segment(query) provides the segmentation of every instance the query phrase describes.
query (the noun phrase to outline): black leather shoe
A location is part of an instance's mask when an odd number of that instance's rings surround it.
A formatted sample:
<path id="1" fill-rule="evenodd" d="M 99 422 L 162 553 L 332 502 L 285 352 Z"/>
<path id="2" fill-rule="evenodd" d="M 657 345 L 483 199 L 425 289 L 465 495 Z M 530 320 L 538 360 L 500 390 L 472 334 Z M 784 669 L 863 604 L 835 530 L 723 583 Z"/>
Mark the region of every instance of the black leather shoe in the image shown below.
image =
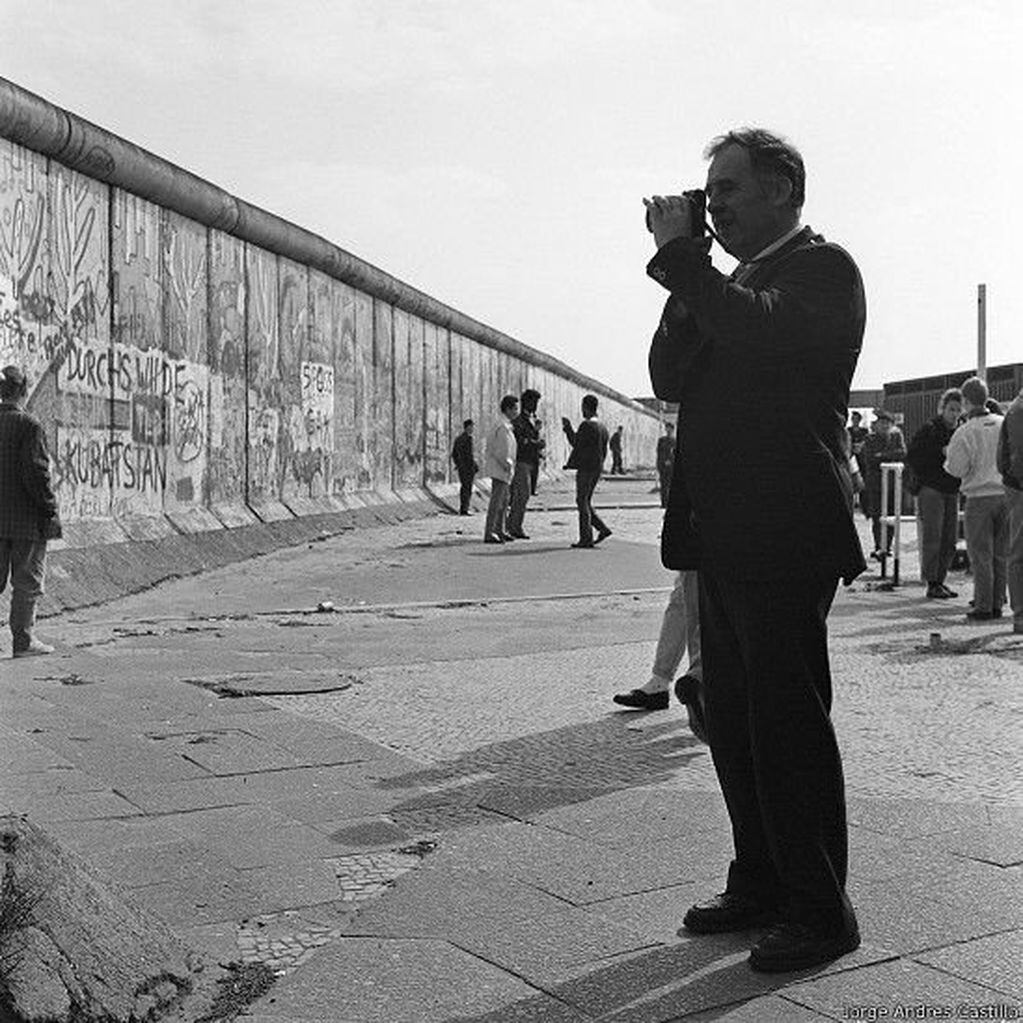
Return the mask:
<path id="1" fill-rule="evenodd" d="M 629 692 L 616 694 L 612 698 L 615 703 L 628 708 L 646 710 L 660 710 L 667 709 L 669 705 L 669 697 L 667 691 L 648 693 L 641 689 L 634 689 Z"/>
<path id="2" fill-rule="evenodd" d="M 677 679 L 674 684 L 674 689 L 677 699 L 686 707 L 690 729 L 695 737 L 705 744 L 709 744 L 707 736 L 706 726 L 701 689 L 702 685 L 701 681 L 693 676 L 686 674 Z"/>
<path id="3" fill-rule="evenodd" d="M 491 544 L 502 544 L 506 541 L 502 537 L 495 534 L 488 535 L 484 539 L 484 543 Z"/>
<path id="4" fill-rule="evenodd" d="M 590 549 L 596 546 L 593 541 L 586 542 L 580 541 L 572 544 L 571 543 L 571 547 L 575 549 Z"/>
<path id="5" fill-rule="evenodd" d="M 955 594 L 942 585 L 936 583 L 932 583 L 927 586 L 926 597 L 929 599 L 951 599 Z"/>
<path id="6" fill-rule="evenodd" d="M 520 531 L 515 532 L 510 532 L 505 535 L 513 539 L 527 540 L 531 538 L 528 535 Z"/>
<path id="7" fill-rule="evenodd" d="M 941 584 L 941 588 L 947 598 L 954 598 L 958 597 L 958 592 L 951 589 L 944 584 Z"/>
<path id="8" fill-rule="evenodd" d="M 613 531 L 610 529 L 604 529 L 599 531 L 594 541 L 594 544 L 599 544 L 604 540 L 611 536 Z"/>
<path id="9" fill-rule="evenodd" d="M 685 914 L 683 924 L 688 931 L 700 934 L 708 934 L 738 931 L 771 925 L 777 922 L 778 908 L 750 897 L 726 891 L 704 902 L 693 905 Z"/>
<path id="10" fill-rule="evenodd" d="M 997 609 L 990 611 L 983 611 L 974 609 L 966 613 L 966 619 L 974 621 L 985 621 L 998 619 L 1002 617 L 1002 609 Z"/>
<path id="11" fill-rule="evenodd" d="M 857 949 L 860 944 L 860 934 L 855 923 L 838 932 L 823 931 L 805 924 L 796 922 L 781 922 L 774 927 L 752 947 L 749 960 L 752 969 L 762 972 L 783 972 L 807 969 L 830 962 Z"/>

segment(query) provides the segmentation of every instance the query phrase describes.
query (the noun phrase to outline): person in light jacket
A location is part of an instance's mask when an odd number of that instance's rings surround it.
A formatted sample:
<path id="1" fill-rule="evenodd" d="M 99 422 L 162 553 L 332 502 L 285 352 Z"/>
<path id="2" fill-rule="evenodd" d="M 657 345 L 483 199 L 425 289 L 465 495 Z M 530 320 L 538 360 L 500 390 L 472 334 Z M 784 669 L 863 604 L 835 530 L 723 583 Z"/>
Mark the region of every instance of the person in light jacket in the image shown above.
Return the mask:
<path id="1" fill-rule="evenodd" d="M 512 421 L 518 413 L 518 398 L 513 395 L 505 395 L 500 402 L 500 418 L 488 435 L 483 474 L 491 478 L 491 493 L 487 513 L 484 534 L 484 543 L 502 543 L 515 538 L 507 533 L 506 523 L 509 506 L 510 485 L 514 475 L 517 447 Z"/>
<path id="2" fill-rule="evenodd" d="M 973 608 L 966 616 L 973 621 L 1000 618 L 1005 600 L 1008 517 L 1004 486 L 997 466 L 997 449 L 1003 418 L 987 410 L 988 391 L 985 382 L 976 376 L 965 381 L 961 387 L 968 418 L 953 434 L 948 445 L 944 467 L 945 471 L 961 480 L 960 488 L 965 497 L 965 530 L 967 549 L 974 580 Z"/>

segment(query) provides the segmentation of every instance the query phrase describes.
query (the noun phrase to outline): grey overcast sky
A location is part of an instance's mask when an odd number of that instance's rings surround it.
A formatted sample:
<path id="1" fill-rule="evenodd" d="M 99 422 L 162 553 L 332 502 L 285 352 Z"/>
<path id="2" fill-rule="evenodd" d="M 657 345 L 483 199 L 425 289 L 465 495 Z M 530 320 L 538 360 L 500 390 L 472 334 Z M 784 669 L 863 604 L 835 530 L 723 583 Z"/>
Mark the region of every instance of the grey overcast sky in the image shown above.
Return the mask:
<path id="1" fill-rule="evenodd" d="M 0 74 L 255 203 L 295 221 L 458 309 L 633 395 L 649 394 L 645 352 L 663 297 L 643 271 L 653 246 L 643 227 L 641 196 L 702 184 L 706 141 L 729 128 L 753 123 L 782 132 L 802 150 L 809 172 L 804 220 L 855 256 L 868 288 L 868 328 L 854 386 L 970 368 L 976 361 L 977 283 L 988 287 L 988 365 L 1023 360 L 1023 291 L 1019 244 L 1023 234 L 1023 2 L 1015 0 L 286 0 L 0 0 Z M 734 264 L 717 249 L 716 264 L 727 271 Z"/>

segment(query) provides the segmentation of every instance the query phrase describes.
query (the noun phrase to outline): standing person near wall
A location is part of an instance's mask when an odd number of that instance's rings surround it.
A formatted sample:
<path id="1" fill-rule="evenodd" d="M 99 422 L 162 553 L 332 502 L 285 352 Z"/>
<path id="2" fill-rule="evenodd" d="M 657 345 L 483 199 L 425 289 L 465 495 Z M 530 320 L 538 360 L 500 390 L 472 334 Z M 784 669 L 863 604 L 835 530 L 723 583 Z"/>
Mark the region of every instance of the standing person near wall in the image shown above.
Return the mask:
<path id="1" fill-rule="evenodd" d="M 865 516 L 871 523 L 874 548 L 870 557 L 876 560 L 890 553 L 893 532 L 890 528 L 882 531 L 881 516 L 894 514 L 894 488 L 889 486 L 888 507 L 884 512 L 881 507 L 881 464 L 904 461 L 906 452 L 903 434 L 895 427 L 894 416 L 883 408 L 875 412 L 875 417 L 871 425 L 871 432 L 865 440 L 859 456 L 864 485 L 864 489 L 860 494 L 860 506 Z"/>
<path id="2" fill-rule="evenodd" d="M 507 525 L 507 533 L 515 539 L 529 539 L 524 530 L 524 518 L 529 498 L 533 489 L 533 477 L 538 468 L 540 456 L 544 445 L 536 416 L 536 412 L 541 395 L 535 389 L 528 389 L 522 392 L 519 413 L 512 422 L 517 448 L 514 475 L 511 483 L 510 504 Z"/>
<path id="3" fill-rule="evenodd" d="M 51 654 L 54 648 L 38 640 L 34 634 L 36 604 L 43 591 L 48 540 L 60 538 L 62 533 L 57 504 L 51 485 L 48 454 L 43 429 L 38 420 L 22 408 L 28 389 L 26 376 L 17 366 L 7 366 L 0 373 L 0 591 L 4 590 L 9 577 L 11 584 L 10 619 L 13 658 Z"/>
<path id="4" fill-rule="evenodd" d="M 674 424 L 668 422 L 665 426 L 665 434 L 658 439 L 656 453 L 656 464 L 659 481 L 660 504 L 662 508 L 667 508 L 675 456 L 675 429 Z"/>
<path id="5" fill-rule="evenodd" d="M 465 516 L 469 514 L 472 489 L 474 478 L 479 468 L 474 456 L 473 443 L 474 422 L 471 418 L 463 421 L 463 432 L 459 434 L 454 443 L 451 455 L 456 467 L 460 482 L 460 505 L 459 514 Z"/>
<path id="6" fill-rule="evenodd" d="M 593 494 L 601 476 L 609 442 L 608 428 L 597 418 L 598 400 L 595 395 L 588 394 L 583 397 L 581 404 L 583 419 L 576 431 L 567 417 L 563 417 L 562 426 L 572 450 L 565 468 L 576 470 L 576 500 L 579 522 L 579 540 L 571 547 L 585 549 L 594 547 L 613 533 L 600 518 L 592 506 Z M 593 527 L 597 528 L 597 537 L 593 536 Z"/>
<path id="7" fill-rule="evenodd" d="M 906 463 L 912 471 L 916 496 L 922 578 L 927 584 L 926 598 L 945 599 L 957 597 L 957 593 L 946 586 L 945 581 L 955 553 L 958 525 L 959 480 L 944 470 L 946 450 L 962 414 L 962 392 L 957 388 L 949 388 L 941 396 L 937 415 L 918 430 L 911 440 L 906 456 Z"/>
<path id="8" fill-rule="evenodd" d="M 622 456 L 623 427 L 619 425 L 611 436 L 609 442 L 609 446 L 612 456 L 612 466 L 610 472 L 611 475 L 624 475 L 624 470 Z"/>
<path id="9" fill-rule="evenodd" d="M 1006 412 L 1001 429 L 997 454 L 999 471 L 1002 475 L 1008 512 L 1008 528 L 1007 577 L 1009 597 L 1014 619 L 1014 634 L 1023 634 L 1023 389 L 1011 403 Z"/>
<path id="10" fill-rule="evenodd" d="M 507 533 L 506 522 L 508 511 L 511 481 L 514 475 L 516 458 L 516 442 L 512 422 L 518 410 L 518 399 L 513 395 L 505 395 L 500 402 L 500 416 L 490 433 L 487 440 L 483 474 L 491 478 L 491 491 L 484 532 L 484 542 L 489 543 L 503 543 L 514 538 Z"/>
<path id="11" fill-rule="evenodd" d="M 846 889 L 848 848 L 842 760 L 830 717 L 832 689 L 826 620 L 840 579 L 849 582 L 866 568 L 853 519 L 845 425 L 851 381 L 860 352 L 865 323 L 865 298 L 860 273 L 849 254 L 799 222 L 806 187 L 803 159 L 792 145 L 768 131 L 752 128 L 729 132 L 708 145 L 707 206 L 722 246 L 741 263 L 729 279 L 713 267 L 696 196 L 656 196 L 645 204 L 657 251 L 646 273 L 670 292 L 648 356 L 655 396 L 680 403 L 679 452 L 661 543 L 665 565 L 675 569 L 698 569 L 707 735 L 733 830 L 735 854 L 723 893 L 688 910 L 683 926 L 701 934 L 771 927 L 750 949 L 752 968 L 772 972 L 811 968 L 858 948 L 860 933 Z"/>
<path id="12" fill-rule="evenodd" d="M 960 386 L 966 408 L 967 419 L 954 433 L 948 445 L 944 468 L 951 475 L 961 480 L 961 490 L 965 497 L 965 536 L 974 585 L 973 607 L 967 614 L 967 618 L 974 621 L 1001 618 L 1006 588 L 1006 559 L 1008 539 L 1008 508 L 1001 474 L 998 469 L 997 452 L 1003 418 L 987 409 L 988 392 L 986 383 L 978 377 L 971 377 Z"/>

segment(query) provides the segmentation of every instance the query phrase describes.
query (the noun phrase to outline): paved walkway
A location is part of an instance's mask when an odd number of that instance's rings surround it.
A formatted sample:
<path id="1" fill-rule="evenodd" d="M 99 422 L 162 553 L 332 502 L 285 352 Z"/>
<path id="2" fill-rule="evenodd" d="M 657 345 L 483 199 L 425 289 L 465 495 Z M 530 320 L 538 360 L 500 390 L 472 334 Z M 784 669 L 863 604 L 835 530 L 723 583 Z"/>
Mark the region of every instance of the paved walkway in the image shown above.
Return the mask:
<path id="1" fill-rule="evenodd" d="M 851 821 L 851 893 L 860 916 L 864 947 L 826 969 L 772 978 L 749 971 L 747 937 L 695 938 L 676 934 L 686 906 L 721 887 L 731 844 L 707 749 L 692 738 L 678 709 L 648 714 L 617 712 L 609 696 L 645 680 L 671 575 L 657 563 L 658 509 L 648 481 L 607 480 L 599 490 L 616 535 L 595 551 L 572 551 L 571 495 L 565 486 L 547 487 L 525 527 L 533 539 L 499 548 L 480 544 L 481 518 L 444 517 L 361 531 L 246 562 L 42 623 L 60 654 L 36 661 L 0 661 L 0 810 L 23 811 L 109 875 L 215 961 L 265 962 L 280 974 L 272 990 L 239 1017 L 254 1023 L 399 1023 L 403 1021 L 781 1020 L 918 1018 L 1009 1019 L 1023 1007 L 1023 642 L 1006 623 L 966 625 L 969 580 L 954 576 L 957 601 L 927 602 L 917 582 L 883 593 L 869 575 L 839 594 L 832 620 L 837 729 L 845 757 Z M 903 578 L 917 578 L 911 542 Z"/>

